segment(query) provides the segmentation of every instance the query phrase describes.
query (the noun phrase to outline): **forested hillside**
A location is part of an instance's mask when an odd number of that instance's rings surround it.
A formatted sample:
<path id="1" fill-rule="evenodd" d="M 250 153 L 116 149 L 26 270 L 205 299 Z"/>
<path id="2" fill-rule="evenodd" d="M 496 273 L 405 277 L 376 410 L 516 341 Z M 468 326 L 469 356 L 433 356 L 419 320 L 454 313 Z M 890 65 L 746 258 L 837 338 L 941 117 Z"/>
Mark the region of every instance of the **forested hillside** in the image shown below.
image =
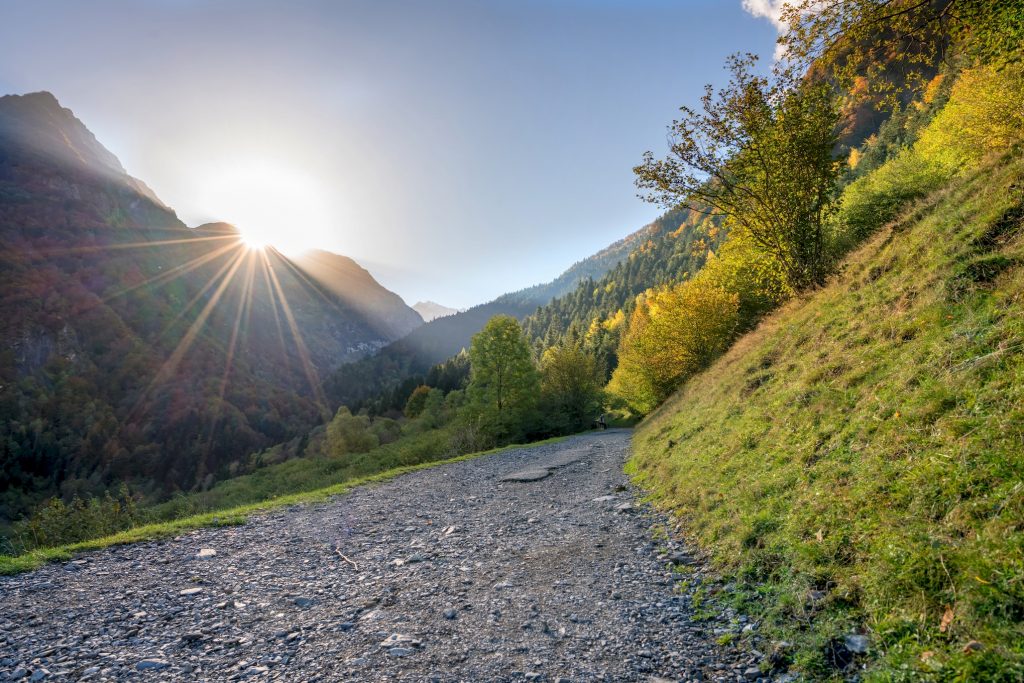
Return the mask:
<path id="1" fill-rule="evenodd" d="M 673 277 L 672 272 L 693 265 L 690 260 L 691 246 L 695 249 L 697 259 L 703 258 L 703 233 L 683 223 L 688 213 L 670 213 L 572 266 L 553 281 L 502 295 L 493 301 L 431 321 L 367 359 L 342 366 L 325 381 L 325 391 L 332 402 L 358 409 L 365 407 L 376 413 L 401 409 L 414 388 L 425 381 L 432 367 L 451 358 L 469 347 L 471 338 L 496 314 L 522 319 L 534 313 L 542 316 L 542 322 L 527 325 L 531 338 L 560 338 L 573 321 L 579 326 L 586 311 L 588 327 L 593 315 L 614 312 L 646 288 Z M 609 348 L 607 340 L 594 340 L 595 347 Z M 461 385 L 468 377 L 468 371 L 461 376 Z M 608 289 L 602 293 L 594 290 L 598 286 Z M 619 285 L 610 284 L 612 277 Z"/>
<path id="2" fill-rule="evenodd" d="M 212 224 L 190 230 L 139 181 L 127 175 L 118 162 L 75 117 L 48 93 L 0 97 L 0 339 L 4 350 L 0 358 L 0 522 L 18 517 L 46 495 L 98 494 L 125 481 L 138 491 L 163 492 L 202 486 L 229 474 L 250 453 L 306 431 L 330 413 L 322 399 L 320 379 L 340 364 L 382 346 L 419 323 L 419 316 L 352 262 L 338 256 L 329 267 L 310 274 L 276 251 L 250 251 L 230 224 Z"/>

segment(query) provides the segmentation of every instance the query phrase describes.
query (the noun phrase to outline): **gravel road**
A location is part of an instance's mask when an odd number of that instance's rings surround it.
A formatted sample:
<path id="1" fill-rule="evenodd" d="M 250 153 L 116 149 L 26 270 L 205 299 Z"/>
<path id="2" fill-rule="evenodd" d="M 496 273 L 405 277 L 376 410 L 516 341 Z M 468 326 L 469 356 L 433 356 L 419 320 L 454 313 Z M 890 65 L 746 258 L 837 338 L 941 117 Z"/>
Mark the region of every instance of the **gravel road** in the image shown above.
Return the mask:
<path id="1" fill-rule="evenodd" d="M 691 588 L 706 570 L 663 532 L 666 520 L 638 502 L 622 470 L 631 432 L 611 429 L 408 474 L 381 485 L 364 487 L 326 503 L 293 507 L 262 515 L 239 527 L 198 530 L 173 540 L 113 548 L 15 577 L 0 578 L 0 680 L 118 680 L 217 681 L 247 679 L 293 681 L 633 681 L 758 680 L 757 654 L 715 644 L 720 635 L 754 627 L 729 612 L 695 615 Z"/>

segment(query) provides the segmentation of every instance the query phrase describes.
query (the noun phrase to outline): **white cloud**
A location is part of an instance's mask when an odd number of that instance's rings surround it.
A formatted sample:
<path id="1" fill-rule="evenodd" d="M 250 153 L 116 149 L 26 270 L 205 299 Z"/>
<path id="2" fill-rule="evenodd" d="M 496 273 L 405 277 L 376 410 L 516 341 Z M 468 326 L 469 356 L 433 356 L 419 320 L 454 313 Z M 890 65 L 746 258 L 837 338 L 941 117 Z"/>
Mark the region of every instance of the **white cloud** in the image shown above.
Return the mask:
<path id="1" fill-rule="evenodd" d="M 781 19 L 781 14 L 784 6 L 788 0 L 742 0 L 742 6 L 745 11 L 756 17 L 767 18 L 777 28 L 780 33 L 784 33 L 787 27 Z"/>

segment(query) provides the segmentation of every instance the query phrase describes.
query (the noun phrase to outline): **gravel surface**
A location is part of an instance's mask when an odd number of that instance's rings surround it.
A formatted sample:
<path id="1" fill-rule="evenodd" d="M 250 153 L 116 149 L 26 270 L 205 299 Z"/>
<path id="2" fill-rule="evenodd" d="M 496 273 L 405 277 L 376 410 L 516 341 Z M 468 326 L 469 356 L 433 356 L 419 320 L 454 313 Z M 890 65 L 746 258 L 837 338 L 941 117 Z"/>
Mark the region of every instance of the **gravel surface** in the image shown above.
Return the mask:
<path id="1" fill-rule="evenodd" d="M 715 644 L 721 635 L 755 627 L 729 612 L 696 615 L 690 593 L 706 570 L 662 532 L 668 521 L 639 503 L 622 470 L 631 432 L 610 430 L 411 473 L 385 484 L 357 489 L 328 503 L 288 508 L 254 518 L 242 527 L 199 530 L 170 541 L 111 548 L 0 581 L 0 680 L 111 680 L 130 679 L 216 681 L 245 679 L 295 681 L 627 681 L 758 680 L 758 654 Z"/>

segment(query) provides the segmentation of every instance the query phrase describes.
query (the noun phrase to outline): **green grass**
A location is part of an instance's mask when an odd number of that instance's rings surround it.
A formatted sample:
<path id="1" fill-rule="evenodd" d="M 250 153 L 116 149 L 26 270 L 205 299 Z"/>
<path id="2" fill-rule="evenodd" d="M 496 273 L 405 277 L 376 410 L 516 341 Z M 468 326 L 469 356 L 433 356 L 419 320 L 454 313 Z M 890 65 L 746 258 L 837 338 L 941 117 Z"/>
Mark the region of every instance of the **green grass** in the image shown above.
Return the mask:
<path id="1" fill-rule="evenodd" d="M 733 603 L 762 619 L 764 638 L 794 642 L 793 665 L 816 681 L 842 676 L 828 661 L 829 644 L 858 628 L 870 634 L 867 680 L 1018 681 L 1024 679 L 1024 267 L 1024 230 L 1021 225 L 1023 161 L 1016 159 L 992 165 L 927 197 L 856 251 L 830 285 L 786 306 L 745 337 L 707 371 L 695 377 L 637 428 L 629 470 L 659 504 L 676 512 L 693 540 L 709 551 L 721 573 L 736 584 Z M 825 600 L 809 601 L 811 590 L 824 591 Z"/>
<path id="2" fill-rule="evenodd" d="M 396 465 L 384 470 L 356 476 L 351 473 L 363 467 L 373 467 L 373 461 L 368 454 L 338 458 L 320 458 L 298 459 L 267 467 L 252 474 L 225 481 L 207 492 L 193 495 L 200 500 L 193 500 L 184 507 L 201 504 L 219 506 L 214 510 L 143 525 L 113 535 L 52 548 L 44 548 L 14 556 L 0 555 L 0 575 L 10 575 L 32 570 L 50 562 L 67 560 L 77 553 L 101 549 L 112 546 L 172 537 L 186 531 L 200 528 L 244 524 L 251 515 L 290 505 L 320 502 L 362 485 L 384 482 L 404 474 L 432 467 L 459 462 L 518 448 L 558 442 L 568 437 L 557 437 L 529 444 L 519 444 L 438 460 Z M 382 467 L 400 455 L 412 459 L 416 451 L 409 443 L 396 442 L 370 452 L 379 455 L 378 465 Z M 445 438 L 446 429 L 423 433 L 420 445 L 427 439 Z M 165 515 L 183 508 L 178 502 L 176 507 L 167 507 L 157 512 Z M 229 502 L 251 499 L 241 504 Z M 335 460 L 342 460 L 345 464 L 339 465 Z M 271 493 L 285 490 L 289 493 Z"/>

